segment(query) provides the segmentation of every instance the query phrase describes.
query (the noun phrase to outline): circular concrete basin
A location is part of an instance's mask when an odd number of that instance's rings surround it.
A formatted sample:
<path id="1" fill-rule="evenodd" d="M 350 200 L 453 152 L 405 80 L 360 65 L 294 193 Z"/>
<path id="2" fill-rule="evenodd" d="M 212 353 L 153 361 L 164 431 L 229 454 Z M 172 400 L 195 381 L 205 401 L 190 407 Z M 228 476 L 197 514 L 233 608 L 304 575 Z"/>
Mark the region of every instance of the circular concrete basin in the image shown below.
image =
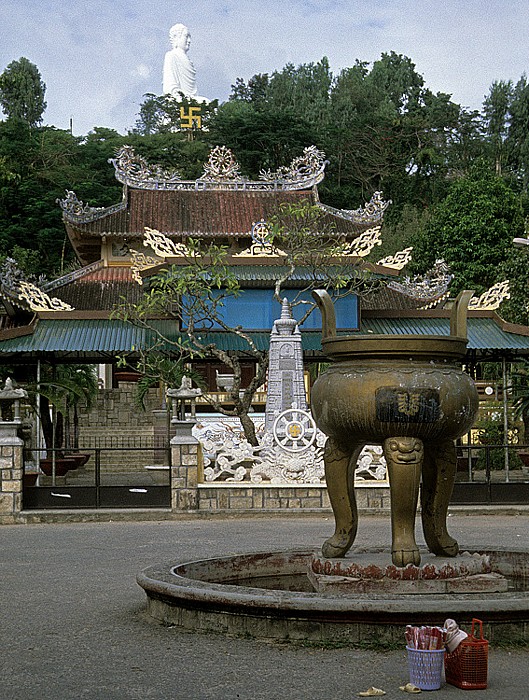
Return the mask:
<path id="1" fill-rule="evenodd" d="M 489 593 L 398 595 L 385 594 L 380 596 L 359 594 L 336 597 L 312 592 L 307 572 L 314 550 L 252 553 L 204 560 L 188 561 L 150 567 L 138 574 L 137 581 L 147 594 L 149 615 L 163 623 L 190 629 L 262 638 L 343 642 L 353 644 L 403 642 L 405 624 L 442 624 L 446 618 L 454 618 L 462 627 L 469 626 L 474 616 L 484 621 L 486 636 L 491 642 L 529 640 L 529 555 L 526 551 L 506 550 L 489 550 L 468 546 L 461 549 L 490 556 L 492 570 L 505 576 L 509 582 L 509 589 L 503 593 Z M 381 549 L 372 549 L 367 550 L 379 555 Z"/>

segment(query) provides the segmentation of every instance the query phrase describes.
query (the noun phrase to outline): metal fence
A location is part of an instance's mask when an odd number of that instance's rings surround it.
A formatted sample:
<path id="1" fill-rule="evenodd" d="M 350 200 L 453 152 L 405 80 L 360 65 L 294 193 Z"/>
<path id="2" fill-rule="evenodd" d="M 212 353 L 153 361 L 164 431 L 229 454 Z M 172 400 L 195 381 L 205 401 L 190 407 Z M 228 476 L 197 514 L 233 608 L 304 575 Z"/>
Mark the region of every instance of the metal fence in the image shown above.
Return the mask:
<path id="1" fill-rule="evenodd" d="M 171 450 L 168 441 L 144 440 L 132 440 L 118 446 L 111 437 L 107 440 L 98 440 L 98 446 L 84 446 L 67 454 L 64 450 L 27 450 L 24 455 L 24 492 L 23 501 L 25 509 L 46 508 L 89 508 L 170 507 L 170 496 Z M 137 442 L 132 446 L 128 442 Z"/>
<path id="2" fill-rule="evenodd" d="M 456 481 L 452 498 L 452 503 L 529 505 L 529 446 L 522 445 L 502 444 L 476 445 L 457 447 L 457 466 Z"/>

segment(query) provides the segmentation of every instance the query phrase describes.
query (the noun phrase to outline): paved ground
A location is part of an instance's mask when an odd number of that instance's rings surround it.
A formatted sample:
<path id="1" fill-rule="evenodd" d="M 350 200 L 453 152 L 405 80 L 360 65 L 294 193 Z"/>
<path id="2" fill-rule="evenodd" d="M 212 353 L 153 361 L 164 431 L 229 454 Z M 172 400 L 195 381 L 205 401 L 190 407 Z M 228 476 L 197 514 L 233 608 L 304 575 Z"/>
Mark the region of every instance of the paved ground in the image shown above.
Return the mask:
<path id="1" fill-rule="evenodd" d="M 324 515 L 311 517 L 184 520 L 173 522 L 110 522 L 0 526 L 0 700 L 238 700 L 300 700 L 308 698 L 340 700 L 353 697 L 372 685 L 385 689 L 389 699 L 408 697 L 397 688 L 408 680 L 405 651 L 378 653 L 348 649 L 310 649 L 214 635 L 187 633 L 151 622 L 144 613 L 144 593 L 135 582 L 136 571 L 152 564 L 187 557 L 205 557 L 252 550 L 318 545 L 332 531 L 332 520 Z M 461 543 L 529 547 L 528 516 L 458 516 L 451 516 L 451 530 Z M 527 678 L 529 651 L 491 649 L 488 690 L 471 692 L 471 699 L 509 700 L 529 697 Z M 386 543 L 389 537 L 389 519 L 366 517 L 361 520 L 358 542 L 363 545 Z M 467 692 L 446 685 L 434 697 L 461 698 Z"/>

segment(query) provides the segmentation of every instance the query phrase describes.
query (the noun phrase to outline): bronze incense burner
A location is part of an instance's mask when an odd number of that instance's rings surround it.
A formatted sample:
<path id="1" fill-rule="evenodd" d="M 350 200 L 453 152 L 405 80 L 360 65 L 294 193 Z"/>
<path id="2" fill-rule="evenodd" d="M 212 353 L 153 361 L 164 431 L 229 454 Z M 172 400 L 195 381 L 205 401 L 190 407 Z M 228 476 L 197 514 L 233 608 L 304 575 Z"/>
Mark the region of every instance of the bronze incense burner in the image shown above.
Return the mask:
<path id="1" fill-rule="evenodd" d="M 457 542 L 447 533 L 446 518 L 456 472 L 455 439 L 468 432 L 474 422 L 478 407 L 478 397 L 472 378 L 461 369 L 467 346 L 466 319 L 467 307 L 473 292 L 461 292 L 452 310 L 449 336 L 382 335 L 337 335 L 334 307 L 327 292 L 319 289 L 313 293 L 322 314 L 322 345 L 324 353 L 333 363 L 317 380 L 312 389 L 312 411 L 317 425 L 328 437 L 325 449 L 325 470 L 328 491 L 335 519 L 335 532 L 324 544 L 322 550 L 325 557 L 343 557 L 353 544 L 356 535 L 358 518 L 354 487 L 354 468 L 364 444 L 381 443 L 387 464 L 391 498 L 392 560 L 396 566 L 419 565 L 420 557 L 414 531 L 420 483 L 422 477 L 421 500 L 422 526 L 428 548 L 436 555 L 456 556 L 459 550 Z"/>

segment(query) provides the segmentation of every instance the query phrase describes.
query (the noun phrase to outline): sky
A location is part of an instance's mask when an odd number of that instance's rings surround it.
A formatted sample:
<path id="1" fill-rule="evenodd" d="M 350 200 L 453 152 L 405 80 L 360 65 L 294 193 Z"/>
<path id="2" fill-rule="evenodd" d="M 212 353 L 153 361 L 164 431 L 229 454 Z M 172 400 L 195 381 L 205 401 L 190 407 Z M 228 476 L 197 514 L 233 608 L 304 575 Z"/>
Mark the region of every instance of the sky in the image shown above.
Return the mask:
<path id="1" fill-rule="evenodd" d="M 529 68 L 529 2 L 525 0 L 187 0 L 82 0 L 0 0 L 0 73 L 12 61 L 24 56 L 37 66 L 47 87 L 44 123 L 68 130 L 71 121 L 75 135 L 85 135 L 97 126 L 112 128 L 123 134 L 133 128 L 145 93 L 161 94 L 163 56 L 169 48 L 168 29 L 178 21 L 188 26 L 192 36 L 189 55 L 196 68 L 198 93 L 221 102 L 227 100 L 237 76 L 247 81 L 252 75 L 280 70 L 289 62 L 295 65 L 317 61 L 327 55 L 333 75 L 359 60 L 371 63 L 391 51 L 409 56 L 431 90 L 449 93 L 454 101 L 470 109 L 479 109 L 494 80 L 518 80 Z"/>

